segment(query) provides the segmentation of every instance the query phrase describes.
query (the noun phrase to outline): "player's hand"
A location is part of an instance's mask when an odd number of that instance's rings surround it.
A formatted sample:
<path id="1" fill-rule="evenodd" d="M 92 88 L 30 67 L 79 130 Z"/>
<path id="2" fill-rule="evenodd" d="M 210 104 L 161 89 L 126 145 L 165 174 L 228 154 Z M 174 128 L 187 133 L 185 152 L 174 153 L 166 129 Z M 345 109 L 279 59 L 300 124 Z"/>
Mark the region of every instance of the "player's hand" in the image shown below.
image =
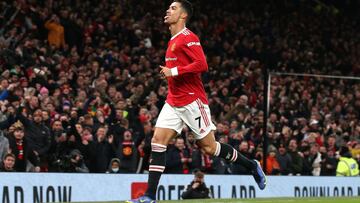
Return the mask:
<path id="1" fill-rule="evenodd" d="M 167 67 L 163 66 L 160 65 L 161 70 L 160 71 L 161 75 L 165 77 L 171 77 L 172 76 L 171 69 Z"/>

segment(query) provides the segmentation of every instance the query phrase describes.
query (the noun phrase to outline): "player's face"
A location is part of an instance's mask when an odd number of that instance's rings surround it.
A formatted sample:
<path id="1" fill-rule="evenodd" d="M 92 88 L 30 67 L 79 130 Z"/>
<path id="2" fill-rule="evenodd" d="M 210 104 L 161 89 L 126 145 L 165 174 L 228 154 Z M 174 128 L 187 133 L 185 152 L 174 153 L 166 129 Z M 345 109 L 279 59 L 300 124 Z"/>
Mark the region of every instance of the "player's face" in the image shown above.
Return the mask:
<path id="1" fill-rule="evenodd" d="M 173 2 L 169 7 L 167 11 L 166 12 L 166 16 L 164 18 L 164 23 L 169 24 L 176 24 L 182 16 L 183 15 L 183 11 L 181 7 L 181 4 L 177 2 Z"/>

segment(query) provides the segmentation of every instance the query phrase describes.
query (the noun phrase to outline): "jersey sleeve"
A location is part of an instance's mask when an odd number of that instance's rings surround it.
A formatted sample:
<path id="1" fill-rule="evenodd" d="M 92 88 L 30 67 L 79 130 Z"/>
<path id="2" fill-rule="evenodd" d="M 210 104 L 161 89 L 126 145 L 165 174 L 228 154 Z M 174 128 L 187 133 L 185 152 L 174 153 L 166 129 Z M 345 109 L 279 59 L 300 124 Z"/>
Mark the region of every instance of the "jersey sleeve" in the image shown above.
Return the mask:
<path id="1" fill-rule="evenodd" d="M 186 55 L 191 59 L 191 63 L 185 66 L 183 66 L 177 67 L 178 73 L 180 75 L 186 73 L 199 73 L 204 72 L 208 70 L 208 66 L 206 60 L 200 41 L 196 35 L 190 35 L 185 38 L 184 43 L 184 48 L 183 48 Z"/>

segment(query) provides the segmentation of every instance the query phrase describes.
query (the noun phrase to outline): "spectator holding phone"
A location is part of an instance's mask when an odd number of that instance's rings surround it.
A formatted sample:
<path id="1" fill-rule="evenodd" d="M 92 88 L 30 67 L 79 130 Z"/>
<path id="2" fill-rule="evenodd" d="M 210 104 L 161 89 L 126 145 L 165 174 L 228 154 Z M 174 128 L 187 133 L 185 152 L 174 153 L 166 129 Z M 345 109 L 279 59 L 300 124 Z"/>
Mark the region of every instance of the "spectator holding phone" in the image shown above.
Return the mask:
<path id="1" fill-rule="evenodd" d="M 185 192 L 183 193 L 181 197 L 184 199 L 201 199 L 210 198 L 209 195 L 209 190 L 206 186 L 206 185 L 204 181 L 204 173 L 199 170 L 197 171 L 196 171 L 194 175 L 195 175 L 194 179 L 187 188 Z"/>

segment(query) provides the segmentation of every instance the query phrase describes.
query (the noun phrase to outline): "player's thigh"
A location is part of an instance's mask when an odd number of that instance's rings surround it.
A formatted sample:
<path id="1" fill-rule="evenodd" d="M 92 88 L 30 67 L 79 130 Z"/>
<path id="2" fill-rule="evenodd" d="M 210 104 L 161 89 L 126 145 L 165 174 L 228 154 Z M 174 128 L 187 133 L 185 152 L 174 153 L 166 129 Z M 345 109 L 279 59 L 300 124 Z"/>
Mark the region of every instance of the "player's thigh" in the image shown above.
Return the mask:
<path id="1" fill-rule="evenodd" d="M 211 118 L 210 110 L 208 106 L 204 104 L 198 99 L 196 100 L 190 104 L 182 108 L 186 109 L 181 113 L 181 117 L 182 119 L 186 124 L 193 132 L 196 140 L 199 140 L 203 138 L 211 132 L 211 131 L 216 129 L 215 125 L 212 123 Z"/>
<path id="2" fill-rule="evenodd" d="M 167 144 L 168 140 L 169 140 L 177 134 L 180 134 L 184 124 L 181 118 L 175 110 L 174 107 L 171 106 L 167 103 L 165 103 L 157 119 L 157 121 L 155 126 L 155 130 L 152 142 L 154 143 L 163 144 Z"/>

